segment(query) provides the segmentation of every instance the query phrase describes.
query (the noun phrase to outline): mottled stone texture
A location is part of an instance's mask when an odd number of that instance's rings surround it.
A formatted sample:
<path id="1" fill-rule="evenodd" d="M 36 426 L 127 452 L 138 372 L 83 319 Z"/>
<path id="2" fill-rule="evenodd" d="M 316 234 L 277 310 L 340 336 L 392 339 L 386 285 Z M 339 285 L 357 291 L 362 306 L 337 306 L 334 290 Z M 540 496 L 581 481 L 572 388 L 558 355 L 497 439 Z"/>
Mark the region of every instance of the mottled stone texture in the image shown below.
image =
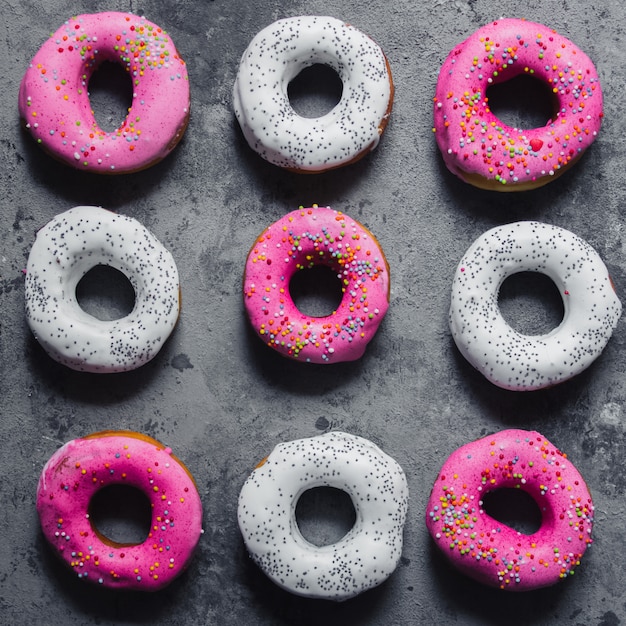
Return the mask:
<path id="1" fill-rule="evenodd" d="M 381 0 L 291 1 L 111 0 L 106 9 L 139 11 L 169 31 L 188 62 L 192 97 L 191 119 L 185 139 L 164 162 L 141 173 L 116 178 L 98 177 L 71 170 L 46 156 L 19 127 L 16 93 L 25 67 L 45 38 L 70 15 L 92 10 L 92 2 L 5 0 L 2 7 L 0 118 L 0 312 L 0 472 L 0 624 L 148 624 L 161 625 L 422 624 L 617 625 L 626 621 L 624 544 L 626 540 L 625 383 L 626 318 L 622 318 L 604 353 L 584 374 L 556 388 L 525 394 L 497 389 L 471 368 L 456 350 L 447 326 L 451 279 L 460 256 L 479 234 L 499 224 L 527 218 L 551 223 L 575 232 L 596 248 L 609 268 L 618 293 L 626 300 L 624 85 L 625 4 L 615 1 L 502 2 L 447 0 L 386 2 Z M 549 25 L 576 42 L 595 61 L 605 92 L 605 120 L 599 139 L 570 172 L 542 189 L 511 196 L 475 190 L 447 173 L 432 137 L 432 100 L 439 67 L 451 47 L 490 19 L 520 15 Z M 411 496 L 401 565 L 384 585 L 344 604 L 304 600 L 280 590 L 262 575 L 246 554 L 236 523 L 237 495 L 249 471 L 280 441 L 315 435 L 336 428 L 371 439 L 401 464 L 407 475 Z M 156 596 L 114 593 L 85 586 L 57 561 L 40 533 L 33 497 L 42 465 L 63 442 L 91 432 L 108 428 L 140 430 L 169 444 L 195 475 L 203 503 L 206 529 L 197 556 L 184 576 Z M 566 452 L 586 479 L 596 502 L 595 542 L 575 576 L 558 587 L 528 594 L 506 595 L 482 587 L 451 570 L 432 546 L 422 518 L 430 488 L 442 462 L 457 446 L 503 428 L 535 428 Z M 25 320 L 23 270 L 36 231 L 54 215 L 80 203 L 99 205 L 134 216 L 155 233 L 174 255 L 182 278 L 183 306 L 180 322 L 161 354 L 136 372 L 106 376 L 76 373 L 50 360 L 32 337 Z M 354 166 L 319 176 L 292 175 L 264 162 L 247 147 L 233 115 L 231 93 L 240 55 L 258 29 L 283 16 L 328 13 L 349 21 L 374 37 L 388 55 L 396 85 L 395 105 L 387 131 L 377 150 Z M 268 225 L 298 205 L 327 204 L 354 216 L 376 234 L 391 266 L 391 309 L 363 358 L 357 362 L 326 367 L 291 362 L 270 351 L 248 328 L 240 294 L 243 264 L 253 239 Z M 507 291 L 502 307 L 521 325 L 554 323 L 554 297 L 544 283 L 523 280 Z M 96 112 L 111 128 L 123 110 L 120 100 L 100 88 L 93 98 Z"/>

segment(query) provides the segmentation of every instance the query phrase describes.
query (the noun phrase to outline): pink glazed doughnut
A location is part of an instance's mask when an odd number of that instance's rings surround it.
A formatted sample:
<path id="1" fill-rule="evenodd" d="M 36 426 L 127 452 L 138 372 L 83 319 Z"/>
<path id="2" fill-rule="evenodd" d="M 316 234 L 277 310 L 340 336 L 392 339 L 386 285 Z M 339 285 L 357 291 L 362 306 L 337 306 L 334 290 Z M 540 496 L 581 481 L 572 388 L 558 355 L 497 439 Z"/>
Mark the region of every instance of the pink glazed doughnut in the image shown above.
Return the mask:
<path id="1" fill-rule="evenodd" d="M 87 171 L 111 174 L 129 173 L 150 167 L 170 153 L 184 134 L 190 112 L 190 92 L 186 67 L 169 36 L 161 28 L 144 18 L 127 13 L 104 12 L 77 16 L 69 19 L 43 44 L 29 65 L 20 85 L 18 105 L 23 124 L 37 142 L 52 156 L 69 165 Z M 132 78 L 133 98 L 127 116 L 119 128 L 111 133 L 99 128 L 90 105 L 88 87 L 90 78 L 104 60 L 120 64 Z"/>
<path id="2" fill-rule="evenodd" d="M 437 546 L 452 564 L 465 574 L 487 585 L 511 591 L 525 591 L 552 585 L 573 574 L 591 540 L 594 507 L 591 496 L 581 475 L 562 452 L 536 431 L 506 430 L 462 446 L 446 460 L 435 482 L 427 505 L 426 525 Z M 497 489 L 521 489 L 534 498 L 542 514 L 542 525 L 538 531 L 530 535 L 521 533 L 491 517 L 482 508 L 484 495 Z"/>
<path id="3" fill-rule="evenodd" d="M 130 590 L 157 591 L 170 583 L 185 570 L 193 555 L 202 533 L 202 506 L 194 480 L 185 465 L 173 455 L 171 449 L 148 436 L 130 431 L 102 431 L 68 442 L 54 453 L 43 469 L 38 484 L 36 500 L 43 533 L 60 557 L 82 579 L 110 588 Z M 101 488 L 116 484 L 129 485 L 143 491 L 150 501 L 152 510 L 151 530 L 142 544 L 119 544 L 105 537 L 90 523 L 90 501 Z"/>
<path id="4" fill-rule="evenodd" d="M 288 214 L 265 229 L 252 246 L 246 261 L 243 285 L 245 307 L 253 328 L 263 341 L 284 356 L 311 363 L 332 363 L 355 360 L 361 357 L 385 315 L 389 304 L 389 268 L 384 254 L 375 238 L 364 226 L 340 212 L 330 208 L 314 206 L 309 208 L 301 208 Z M 297 271 L 311 268 L 316 265 L 325 265 L 336 271 L 341 283 L 343 297 L 337 309 L 329 316 L 313 317 L 299 311 L 289 293 L 290 281 Z"/>
<path id="5" fill-rule="evenodd" d="M 588 56 L 567 39 L 543 25 L 518 19 L 502 19 L 481 28 L 450 52 L 440 71 L 434 102 L 434 128 L 436 140 L 448 169 L 463 180 L 480 188 L 504 191 L 518 191 L 542 186 L 557 177 L 578 160 L 595 139 L 600 129 L 603 112 L 603 98 L 597 71 Z M 555 107 L 553 118 L 543 127 L 523 130 L 507 126 L 490 111 L 487 96 L 488 87 L 523 74 L 535 77 L 552 88 Z"/>

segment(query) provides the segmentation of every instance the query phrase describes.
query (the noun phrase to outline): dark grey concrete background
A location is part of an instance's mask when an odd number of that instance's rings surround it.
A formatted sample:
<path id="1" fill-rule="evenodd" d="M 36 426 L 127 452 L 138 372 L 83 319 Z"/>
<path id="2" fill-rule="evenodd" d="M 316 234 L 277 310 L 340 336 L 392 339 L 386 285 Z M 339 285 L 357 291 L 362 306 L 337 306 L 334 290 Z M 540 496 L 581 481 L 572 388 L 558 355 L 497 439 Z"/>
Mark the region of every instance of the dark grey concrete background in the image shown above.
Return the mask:
<path id="1" fill-rule="evenodd" d="M 615 626 L 626 621 L 624 581 L 626 528 L 625 399 L 626 316 L 622 318 L 604 354 L 587 372 L 554 389 L 525 394 L 502 391 L 488 383 L 459 356 L 447 328 L 450 282 L 457 261 L 474 238 L 492 226 L 520 219 L 536 219 L 568 228 L 594 245 L 610 268 L 618 293 L 626 300 L 625 162 L 624 54 L 626 5 L 618 1 L 530 0 L 525 7 L 511 0 L 441 0 L 229 1 L 173 0 L 93 2 L 2 0 L 0 122 L 1 190 L 0 259 L 0 624 L 277 624 L 487 624 Z M 468 187 L 445 171 L 432 136 L 431 105 L 438 69 L 450 48 L 482 24 L 506 14 L 547 23 L 580 45 L 597 64 L 605 94 L 605 122 L 598 140 L 574 169 L 545 188 L 517 195 L 488 193 Z M 301 599 L 275 588 L 248 559 L 236 525 L 237 495 L 248 473 L 279 441 L 316 435 L 334 427 L 372 439 L 406 469 L 411 495 L 402 562 L 386 584 L 342 605 Z M 142 173 L 116 178 L 88 176 L 53 162 L 19 128 L 16 92 L 25 67 L 43 41 L 70 15 L 93 10 L 134 10 L 168 29 L 189 65 L 193 115 L 185 138 L 168 160 Z M 110 427 L 140 430 L 169 444 L 196 476 L 204 506 L 205 530 L 196 558 L 184 576 L 158 595 L 111 593 L 83 585 L 57 562 L 40 534 L 34 499 L 37 479 L 44 462 L 64 441 Z M 486 589 L 455 573 L 435 554 L 422 520 L 429 491 L 443 458 L 465 442 L 506 427 L 536 428 L 569 454 L 589 483 L 596 505 L 595 542 L 575 576 L 558 587 L 522 595 L 509 595 Z M 52 362 L 31 337 L 23 313 L 23 268 L 36 231 L 55 214 L 78 204 L 96 204 L 131 215 L 148 226 L 176 257 L 182 280 L 184 310 L 173 336 L 155 360 L 136 372 L 109 376 L 77 374 Z M 321 176 L 297 176 L 268 165 L 249 150 L 238 129 L 231 107 L 231 91 L 240 55 L 255 32 L 276 19 L 299 14 L 330 14 L 349 21 L 377 39 L 389 57 L 397 89 L 390 125 L 377 151 L 354 166 Z M 363 222 L 377 235 L 388 257 L 392 278 L 390 311 L 364 357 L 356 363 L 307 367 L 275 355 L 251 334 L 244 315 L 240 288 L 244 261 L 251 242 L 264 227 L 298 205 L 331 204 Z M 548 324 L 559 316 L 549 289 L 524 280 L 507 289 L 503 307 L 517 324 Z"/>

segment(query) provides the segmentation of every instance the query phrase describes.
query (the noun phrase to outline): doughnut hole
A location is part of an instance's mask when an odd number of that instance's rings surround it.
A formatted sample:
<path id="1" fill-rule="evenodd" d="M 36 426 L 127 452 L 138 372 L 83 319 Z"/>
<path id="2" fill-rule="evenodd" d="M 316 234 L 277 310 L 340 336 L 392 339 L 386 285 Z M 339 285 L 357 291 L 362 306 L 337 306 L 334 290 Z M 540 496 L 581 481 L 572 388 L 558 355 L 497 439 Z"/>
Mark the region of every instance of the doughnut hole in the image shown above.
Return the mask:
<path id="1" fill-rule="evenodd" d="M 349 494 L 337 488 L 322 486 L 309 489 L 302 493 L 296 505 L 295 518 L 300 532 L 306 541 L 318 547 L 335 544 L 343 538 L 354 526 L 356 519 L 355 509 Z"/>
<path id="2" fill-rule="evenodd" d="M 316 118 L 321 117 L 331 111 L 341 99 L 343 91 L 343 83 L 335 70 L 325 64 L 314 64 L 305 68 L 295 77 L 291 81 L 288 86 L 288 96 L 291 106 L 299 116 L 307 118 Z"/>
<path id="3" fill-rule="evenodd" d="M 135 292 L 128 278 L 121 271 L 106 265 L 96 265 L 87 272 L 80 280 L 76 288 L 76 298 L 81 309 L 90 315 L 102 321 L 110 321 L 123 318 L 133 310 L 136 297 Z"/>
<path id="4" fill-rule="evenodd" d="M 151 528 L 152 510 L 148 497 L 138 488 L 121 484 L 114 484 L 103 487 L 94 495 L 89 506 L 89 513 L 91 526 L 105 542 L 114 545 L 140 545 L 147 539 Z"/>
<path id="5" fill-rule="evenodd" d="M 564 316 L 564 307 L 562 297 L 553 281 L 547 275 L 537 272 L 526 271 L 513 274 L 507 277 L 502 283 L 498 296 L 498 304 L 502 315 L 507 323 L 519 333 L 529 336 L 535 336 L 547 334 L 559 326 Z"/>
<path id="6" fill-rule="evenodd" d="M 326 265 L 316 265 L 310 268 L 303 269 L 295 273 L 289 284 L 289 292 L 296 307 L 301 313 L 313 317 L 325 317 L 334 313 L 341 302 L 343 296 L 341 282 L 336 271 Z"/>
<path id="7" fill-rule="evenodd" d="M 509 527 L 525 535 L 532 535 L 540 529 L 542 521 L 542 515 L 539 507 L 531 495 L 520 489 L 514 488 L 501 488 L 486 493 L 482 500 L 482 509 L 486 514 Z"/>
<path id="8" fill-rule="evenodd" d="M 123 124 L 132 103 L 133 93 L 132 83 L 129 73 L 119 64 L 110 61 L 106 61 L 100 64 L 90 79 L 88 85 L 89 100 L 98 126 L 106 132 L 112 132 L 116 130 Z"/>
<path id="9" fill-rule="evenodd" d="M 556 99 L 549 86 L 541 80 L 525 74 L 521 74 L 510 79 L 489 86 L 486 94 L 491 112 L 502 122 L 509 127 L 528 130 L 543 127 L 556 117 L 557 105 Z"/>

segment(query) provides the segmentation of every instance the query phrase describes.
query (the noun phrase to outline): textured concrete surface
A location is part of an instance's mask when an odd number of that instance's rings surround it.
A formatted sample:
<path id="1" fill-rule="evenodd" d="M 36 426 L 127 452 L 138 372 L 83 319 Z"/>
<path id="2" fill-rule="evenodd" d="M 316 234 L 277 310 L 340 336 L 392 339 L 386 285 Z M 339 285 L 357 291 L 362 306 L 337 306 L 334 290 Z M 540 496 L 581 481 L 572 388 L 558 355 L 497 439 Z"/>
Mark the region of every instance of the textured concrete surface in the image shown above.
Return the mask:
<path id="1" fill-rule="evenodd" d="M 531 218 L 567 227 L 589 241 L 603 256 L 623 301 L 626 297 L 624 86 L 625 4 L 617 2 L 569 0 L 520 4 L 508 0 L 356 1 L 157 0 L 99 3 L 60 1 L 2 0 L 0 122 L 0 393 L 0 624 L 363 624 L 495 624 L 615 626 L 626 621 L 624 544 L 626 539 L 625 393 L 626 316 L 622 318 L 604 354 L 586 373 L 554 389 L 527 394 L 500 391 L 484 380 L 458 354 L 447 328 L 450 282 L 457 260 L 477 235 L 502 222 Z M 597 142 L 571 172 L 542 189 L 517 195 L 501 195 L 475 190 L 447 174 L 431 133 L 431 101 L 439 66 L 452 46 L 481 25 L 503 15 L 524 17 L 550 25 L 583 47 L 597 65 L 605 92 L 605 123 Z M 237 495 L 249 471 L 279 441 L 314 435 L 334 427 L 372 439 L 405 468 L 411 492 L 402 563 L 386 584 L 342 605 L 304 600 L 275 588 L 247 558 L 236 524 Z M 191 121 L 184 140 L 166 161 L 142 173 L 111 179 L 85 175 L 52 162 L 19 128 L 16 101 L 21 74 L 39 46 L 68 16 L 96 8 L 138 11 L 169 30 L 189 66 L 193 101 Z M 205 530 L 197 556 L 184 576 L 157 596 L 111 593 L 83 585 L 56 560 L 41 536 L 34 501 L 37 480 L 44 462 L 65 441 L 100 429 L 138 429 L 169 444 L 196 476 L 204 506 Z M 575 576 L 558 587 L 524 595 L 507 595 L 481 587 L 451 570 L 433 549 L 423 522 L 424 506 L 442 459 L 465 442 L 506 427 L 536 428 L 569 454 L 591 487 L 596 507 L 595 542 Z M 151 229 L 174 254 L 182 277 L 183 309 L 179 325 L 158 358 L 137 372 L 104 377 L 74 373 L 52 362 L 32 338 L 23 314 L 23 270 L 36 230 L 57 213 L 78 204 L 96 204 L 134 216 Z M 331 14 L 355 24 L 382 44 L 393 70 L 397 93 L 391 121 L 379 149 L 353 167 L 324 175 L 303 177 L 287 173 L 261 161 L 245 144 L 232 113 L 231 92 L 239 58 L 254 33 L 277 18 L 300 14 Z M 391 309 L 365 356 L 358 362 L 328 367 L 307 366 L 282 359 L 260 343 L 246 326 L 240 290 L 244 259 L 254 238 L 265 226 L 299 204 L 328 204 L 364 222 L 378 237 L 391 265 Z M 557 323 L 560 313 L 549 284 L 524 280 L 511 283 L 502 305 L 517 323 L 544 326 Z M 106 82 L 95 111 L 114 123 L 122 108 Z M 314 502 L 310 503 L 306 524 L 317 525 Z"/>

